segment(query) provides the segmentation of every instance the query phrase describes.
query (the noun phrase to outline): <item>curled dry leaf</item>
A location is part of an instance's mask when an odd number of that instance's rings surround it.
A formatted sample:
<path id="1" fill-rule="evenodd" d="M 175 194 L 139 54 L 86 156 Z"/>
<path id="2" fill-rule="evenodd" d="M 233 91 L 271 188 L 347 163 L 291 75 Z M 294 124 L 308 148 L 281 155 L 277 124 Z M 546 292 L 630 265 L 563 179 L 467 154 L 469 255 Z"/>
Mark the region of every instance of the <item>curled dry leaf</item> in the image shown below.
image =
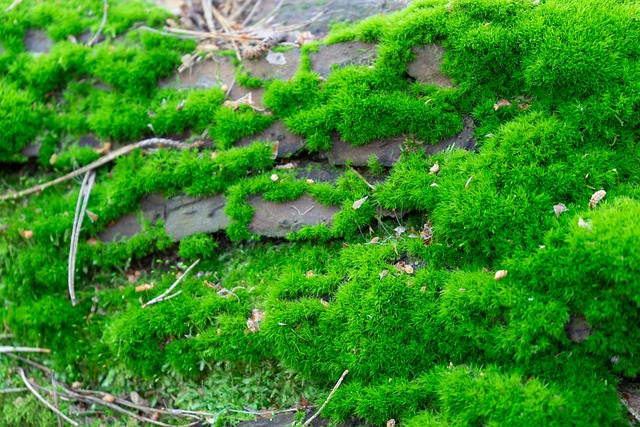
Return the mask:
<path id="1" fill-rule="evenodd" d="M 381 280 L 388 275 L 389 271 L 390 270 L 387 269 L 383 270 L 380 274 L 379 272 L 379 276 Z"/>
<path id="2" fill-rule="evenodd" d="M 396 423 L 395 419 L 391 419 L 387 421 L 386 427 L 396 427 Z"/>
<path id="3" fill-rule="evenodd" d="M 97 246 L 98 242 L 98 240 L 94 237 L 87 239 L 87 244 L 89 244 L 91 246 Z"/>
<path id="4" fill-rule="evenodd" d="M 494 278 L 496 280 L 500 280 L 507 276 L 508 272 L 507 270 L 500 270 L 496 272 Z"/>
<path id="5" fill-rule="evenodd" d="M 373 238 L 372 238 L 369 243 L 375 244 L 379 242 L 380 238 L 377 236 Z"/>
<path id="6" fill-rule="evenodd" d="M 352 208 L 355 210 L 359 209 L 364 203 L 368 198 L 370 196 L 365 196 L 365 197 L 355 201 L 353 204 Z"/>
<path id="7" fill-rule="evenodd" d="M 315 37 L 309 32 L 307 31 L 302 33 L 296 38 L 295 43 L 299 45 L 300 46 L 302 46 L 313 40 L 314 40 Z"/>
<path id="8" fill-rule="evenodd" d="M 279 180 L 279 176 L 276 174 L 272 174 L 270 177 L 270 179 L 274 182 L 278 181 Z"/>
<path id="9" fill-rule="evenodd" d="M 30 239 L 32 238 L 34 233 L 33 232 L 32 230 L 25 230 L 21 232 L 20 231 L 21 236 L 26 239 Z"/>
<path id="10" fill-rule="evenodd" d="M 556 205 L 554 205 L 554 211 L 556 215 L 556 217 L 558 217 L 564 212 L 568 211 L 568 209 L 564 204 L 560 203 Z"/>
<path id="11" fill-rule="evenodd" d="M 315 275 L 313 270 L 308 270 L 305 275 L 307 278 L 314 277 Z"/>
<path id="12" fill-rule="evenodd" d="M 404 266 L 404 270 L 407 274 L 412 275 L 414 274 L 414 269 L 411 265 L 407 264 Z"/>
<path id="13" fill-rule="evenodd" d="M 494 105 L 494 110 L 496 111 L 501 108 L 503 107 L 507 107 L 511 106 L 511 104 L 508 100 L 502 99 L 495 104 Z"/>
<path id="14" fill-rule="evenodd" d="M 440 168 L 439 165 L 438 161 L 436 161 L 434 165 L 430 168 L 430 174 L 436 174 L 438 173 Z"/>
<path id="15" fill-rule="evenodd" d="M 320 299 L 320 302 L 325 308 L 329 306 L 329 303 L 323 299 Z"/>
<path id="16" fill-rule="evenodd" d="M 290 162 L 283 165 L 279 165 L 275 166 L 275 169 L 281 170 L 286 169 L 290 170 L 296 168 L 296 164 L 291 162 Z"/>
<path id="17" fill-rule="evenodd" d="M 394 228 L 394 232 L 398 235 L 400 235 L 406 232 L 406 228 L 402 226 L 397 226 L 399 227 Z"/>
<path id="18" fill-rule="evenodd" d="M 604 190 L 599 190 L 592 195 L 589 203 L 589 207 L 593 209 L 597 206 L 600 201 L 606 196 L 606 191 Z"/>
<path id="19" fill-rule="evenodd" d="M 252 315 L 247 320 L 247 326 L 249 330 L 253 333 L 255 333 L 259 331 L 261 321 L 264 319 L 265 315 L 264 313 L 257 309 L 253 309 L 252 311 Z"/>
<path id="20" fill-rule="evenodd" d="M 135 291 L 138 292 L 142 292 L 147 291 L 153 289 L 155 285 L 154 282 L 149 282 L 151 283 L 147 283 L 137 286 L 136 285 Z"/>
<path id="21" fill-rule="evenodd" d="M 112 403 L 115 402 L 116 398 L 113 396 L 107 393 L 102 397 L 102 400 L 108 403 Z"/>
<path id="22" fill-rule="evenodd" d="M 306 180 L 307 184 L 311 184 L 310 185 L 315 183 L 316 182 L 312 179 L 308 179 Z"/>
<path id="23" fill-rule="evenodd" d="M 86 212 L 88 216 L 92 223 L 97 221 L 98 219 L 98 215 L 92 212 L 87 210 Z"/>
<path id="24" fill-rule="evenodd" d="M 101 155 L 105 155 L 107 153 L 111 150 L 112 146 L 111 142 L 105 142 L 100 148 L 96 148 L 96 152 Z"/>
<path id="25" fill-rule="evenodd" d="M 428 222 L 424 224 L 423 230 L 420 233 L 420 237 L 423 241 L 425 245 L 430 245 L 432 240 L 433 232 L 433 228 L 429 220 Z"/>

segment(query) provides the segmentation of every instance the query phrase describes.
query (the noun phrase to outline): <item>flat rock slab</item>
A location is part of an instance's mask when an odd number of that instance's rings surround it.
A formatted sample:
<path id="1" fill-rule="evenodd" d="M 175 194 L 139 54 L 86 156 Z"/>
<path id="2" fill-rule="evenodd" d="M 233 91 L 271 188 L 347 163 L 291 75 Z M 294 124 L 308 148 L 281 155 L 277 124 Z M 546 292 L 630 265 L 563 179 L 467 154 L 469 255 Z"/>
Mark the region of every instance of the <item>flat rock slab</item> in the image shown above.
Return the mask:
<path id="1" fill-rule="evenodd" d="M 455 86 L 449 77 L 442 74 L 441 67 L 445 52 L 444 48 L 436 44 L 430 44 L 420 47 L 411 48 L 417 59 L 407 64 L 407 73 L 421 83 L 426 84 L 434 85 L 442 87 L 453 87 Z"/>
<path id="2" fill-rule="evenodd" d="M 342 165 L 349 162 L 355 166 L 366 166 L 370 157 L 373 156 L 377 158 L 378 162 L 385 166 L 390 167 L 396 163 L 400 156 L 402 150 L 404 149 L 406 140 L 405 136 L 400 136 L 374 141 L 362 146 L 354 146 L 341 140 L 338 136 L 334 136 L 331 150 L 321 153 L 319 158 L 326 159 L 331 165 Z M 424 149 L 427 154 L 434 154 L 445 150 L 452 146 L 469 151 L 474 151 L 476 148 L 476 141 L 474 135 L 474 123 L 472 118 L 468 117 L 464 117 L 463 124 L 463 130 L 459 133 L 451 137 L 441 141 L 433 145 L 425 145 Z"/>
<path id="3" fill-rule="evenodd" d="M 43 30 L 27 30 L 24 41 L 26 51 L 37 53 L 49 53 L 54 43 Z"/>
<path id="4" fill-rule="evenodd" d="M 249 197 L 248 203 L 254 208 L 254 214 L 253 219 L 248 228 L 252 233 L 269 237 L 285 237 L 288 233 L 299 231 L 305 224 L 309 226 L 323 224 L 331 227 L 334 215 L 340 211 L 340 208 L 333 206 L 326 206 L 307 196 L 304 196 L 294 201 L 282 203 L 269 202 L 263 199 L 261 195 L 254 195 Z"/>
<path id="5" fill-rule="evenodd" d="M 326 46 L 320 46 L 317 52 L 311 52 L 309 55 L 312 69 L 322 77 L 326 78 L 333 69 L 337 68 L 341 68 L 352 65 L 373 65 L 377 59 L 376 50 L 376 45 L 359 42 L 347 42 L 345 43 L 339 43 Z"/>
<path id="6" fill-rule="evenodd" d="M 230 87 L 235 77 L 235 68 L 232 63 L 230 58 L 226 56 L 220 56 L 213 59 L 200 62 L 195 64 L 188 69 L 178 74 L 170 80 L 161 81 L 160 86 L 169 86 L 182 89 L 186 88 L 201 89 L 206 89 L 214 87 L 221 88 L 225 85 Z"/>
<path id="7" fill-rule="evenodd" d="M 286 80 L 293 77 L 300 64 L 300 48 L 295 48 L 286 52 L 275 54 L 283 63 L 272 63 L 268 61 L 266 55 L 264 55 L 256 59 L 247 59 L 243 60 L 243 71 L 248 71 L 251 77 L 259 78 L 263 80 L 272 80 L 277 79 Z"/>

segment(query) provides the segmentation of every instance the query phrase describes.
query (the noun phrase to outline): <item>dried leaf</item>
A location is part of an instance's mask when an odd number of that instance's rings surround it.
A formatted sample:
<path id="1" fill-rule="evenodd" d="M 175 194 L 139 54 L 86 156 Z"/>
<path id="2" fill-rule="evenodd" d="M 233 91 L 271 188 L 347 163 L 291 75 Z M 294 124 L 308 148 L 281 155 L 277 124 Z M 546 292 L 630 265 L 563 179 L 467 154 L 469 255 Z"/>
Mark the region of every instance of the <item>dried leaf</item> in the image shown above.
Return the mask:
<path id="1" fill-rule="evenodd" d="M 592 226 L 590 222 L 586 221 L 585 221 L 580 217 L 578 221 L 578 223 L 579 227 L 584 228 L 591 229 Z"/>
<path id="2" fill-rule="evenodd" d="M 296 38 L 295 43 L 299 45 L 300 46 L 302 46 L 315 39 L 315 37 L 309 32 L 307 31 L 302 33 Z"/>
<path id="3" fill-rule="evenodd" d="M 111 142 L 107 142 L 101 147 L 96 149 L 96 152 L 101 155 L 105 155 L 107 153 L 111 150 L 112 146 Z"/>
<path id="4" fill-rule="evenodd" d="M 135 404 L 141 406 L 147 406 L 148 404 L 147 400 L 141 397 L 137 392 L 133 391 L 134 392 L 131 392 L 129 396 L 131 401 Z"/>
<path id="5" fill-rule="evenodd" d="M 468 180 L 467 180 L 465 185 L 465 189 L 467 189 L 469 185 L 472 180 L 473 176 L 470 176 Z"/>
<path id="6" fill-rule="evenodd" d="M 364 203 L 368 198 L 370 196 L 365 196 L 365 197 L 355 201 L 353 204 L 352 208 L 355 210 L 359 209 Z"/>
<path id="7" fill-rule="evenodd" d="M 387 269 L 383 270 L 380 274 L 379 272 L 380 281 L 381 280 L 389 274 L 389 270 Z"/>
<path id="8" fill-rule="evenodd" d="M 255 333 L 259 331 L 260 327 L 260 322 L 264 319 L 265 315 L 264 313 L 257 309 L 253 309 L 251 317 L 247 319 L 247 326 L 249 330 L 253 333 Z"/>
<path id="9" fill-rule="evenodd" d="M 320 302 L 325 308 L 329 306 L 329 303 L 323 299 L 320 299 Z"/>
<path id="10" fill-rule="evenodd" d="M 396 426 L 396 422 L 395 419 L 391 419 L 387 421 L 386 427 L 394 427 Z"/>
<path id="11" fill-rule="evenodd" d="M 500 280 L 507 276 L 508 272 L 507 270 L 500 270 L 496 272 L 494 278 L 496 280 Z"/>
<path id="12" fill-rule="evenodd" d="M 308 270 L 305 275 L 307 278 L 314 277 L 315 275 L 313 270 Z"/>
<path id="13" fill-rule="evenodd" d="M 407 264 L 404 267 L 404 272 L 405 272 L 410 275 L 413 275 L 414 273 L 414 269 L 411 265 Z"/>
<path id="14" fill-rule="evenodd" d="M 439 165 L 438 161 L 436 161 L 434 165 L 430 168 L 430 174 L 436 174 L 438 173 L 440 168 Z"/>
<path id="15" fill-rule="evenodd" d="M 102 400 L 108 403 L 112 403 L 115 402 L 116 398 L 113 396 L 107 393 L 102 397 Z"/>
<path id="16" fill-rule="evenodd" d="M 504 107 L 508 107 L 512 105 L 511 104 L 508 100 L 502 99 L 495 104 L 494 105 L 494 110 L 496 111 L 500 108 Z"/>
<path id="17" fill-rule="evenodd" d="M 282 170 L 291 170 L 296 168 L 296 164 L 291 162 L 290 162 L 283 165 L 279 165 L 275 166 L 275 169 Z"/>
<path id="18" fill-rule="evenodd" d="M 436 183 L 432 183 L 431 185 L 430 183 L 430 187 L 438 187 L 440 186 Z"/>
<path id="19" fill-rule="evenodd" d="M 197 55 L 187 54 L 181 57 L 181 64 L 179 68 L 178 67 L 178 72 L 181 73 L 192 67 L 195 62 L 196 56 Z"/>
<path id="20" fill-rule="evenodd" d="M 590 200 L 589 205 L 590 208 L 595 208 L 598 204 L 606 195 L 606 191 L 604 190 L 599 190 L 593 194 Z"/>
<path id="21" fill-rule="evenodd" d="M 57 153 L 53 153 L 55 154 L 52 154 L 49 160 L 49 163 L 50 165 L 54 165 L 56 162 L 58 157 Z"/>
<path id="22" fill-rule="evenodd" d="M 33 232 L 32 230 L 25 230 L 21 232 L 20 233 L 24 239 L 30 239 L 32 238 L 34 233 Z"/>
<path id="23" fill-rule="evenodd" d="M 554 211 L 556 215 L 556 217 L 558 217 L 564 212 L 568 211 L 568 209 L 564 204 L 560 203 L 556 205 L 554 205 Z"/>
<path id="24" fill-rule="evenodd" d="M 310 185 L 315 183 L 316 182 L 312 179 L 308 179 L 306 180 L 307 184 L 311 184 Z"/>
<path id="25" fill-rule="evenodd" d="M 394 228 L 394 232 L 398 235 L 400 235 L 406 232 L 406 228 L 402 226 L 397 226 L 399 227 Z"/>
<path id="26" fill-rule="evenodd" d="M 149 282 L 151 283 L 147 283 L 137 286 L 136 285 L 135 291 L 137 292 L 141 292 L 148 291 L 154 288 L 155 285 L 154 282 Z"/>
<path id="27" fill-rule="evenodd" d="M 94 237 L 87 239 L 87 244 L 89 244 L 91 246 L 97 246 L 98 242 L 98 240 Z"/>
<path id="28" fill-rule="evenodd" d="M 375 244 L 379 242 L 380 238 L 377 236 L 373 238 L 372 238 L 369 243 Z"/>
<path id="29" fill-rule="evenodd" d="M 253 110 L 263 112 L 264 108 L 257 106 L 253 101 L 251 92 L 238 99 L 234 101 L 230 101 L 228 100 L 223 103 L 223 105 L 231 108 L 236 111 L 241 105 L 246 105 L 253 109 Z"/>
<path id="30" fill-rule="evenodd" d="M 88 216 L 92 223 L 97 221 L 98 219 L 98 215 L 92 212 L 87 210 L 86 212 Z"/>
<path id="31" fill-rule="evenodd" d="M 270 177 L 270 178 L 273 182 L 277 182 L 279 180 L 279 176 L 276 174 L 272 174 Z"/>

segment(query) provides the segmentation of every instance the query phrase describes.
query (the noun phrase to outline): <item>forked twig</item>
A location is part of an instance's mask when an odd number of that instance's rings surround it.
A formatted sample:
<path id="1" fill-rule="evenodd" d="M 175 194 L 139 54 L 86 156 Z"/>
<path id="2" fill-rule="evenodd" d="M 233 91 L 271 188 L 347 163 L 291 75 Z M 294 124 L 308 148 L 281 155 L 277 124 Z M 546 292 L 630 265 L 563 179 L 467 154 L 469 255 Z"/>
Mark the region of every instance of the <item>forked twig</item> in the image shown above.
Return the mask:
<path id="1" fill-rule="evenodd" d="M 103 11 L 103 16 L 101 24 L 95 35 L 93 37 L 87 44 L 87 46 L 91 47 L 97 43 L 98 42 L 105 25 L 106 25 L 108 14 L 109 5 L 107 0 L 103 0 L 104 4 Z"/>
<path id="2" fill-rule="evenodd" d="M 68 285 L 70 298 L 73 306 L 76 306 L 75 291 L 74 287 L 75 275 L 76 257 L 80 231 L 81 229 L 89 198 L 95 179 L 96 174 L 94 170 L 91 170 L 86 173 L 81 186 L 78 197 L 72 230 L 69 255 L 68 268 Z"/>
<path id="3" fill-rule="evenodd" d="M 336 384 L 333 388 L 325 401 L 314 415 L 305 422 L 302 427 L 305 427 L 309 425 L 322 411 L 333 395 L 337 389 L 338 389 L 346 375 L 348 374 L 349 370 L 345 370 Z"/>
<path id="4" fill-rule="evenodd" d="M 201 261 L 198 258 L 192 265 L 188 267 L 188 268 L 165 292 L 142 305 L 142 309 L 150 305 L 157 303 L 166 299 L 172 298 L 176 296 L 179 292 L 173 295 L 169 296 L 169 295 L 173 290 L 181 281 L 191 270 L 193 268 Z"/>
<path id="5" fill-rule="evenodd" d="M 61 417 L 66 421 L 74 426 L 80 426 L 77 422 L 68 417 L 52 405 L 41 396 L 35 389 L 31 383 L 26 376 L 22 368 L 18 368 L 18 371 L 25 385 L 34 396 L 39 400 L 46 406 L 55 413 Z"/>

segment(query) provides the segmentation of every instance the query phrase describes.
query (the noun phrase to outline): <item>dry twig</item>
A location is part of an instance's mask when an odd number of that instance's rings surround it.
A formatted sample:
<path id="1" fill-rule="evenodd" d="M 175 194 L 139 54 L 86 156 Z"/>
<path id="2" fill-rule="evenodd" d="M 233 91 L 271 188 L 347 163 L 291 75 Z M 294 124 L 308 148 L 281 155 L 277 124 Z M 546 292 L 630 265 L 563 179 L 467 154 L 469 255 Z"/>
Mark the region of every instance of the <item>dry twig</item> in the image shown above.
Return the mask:
<path id="1" fill-rule="evenodd" d="M 359 172 L 352 167 L 350 167 L 350 170 L 356 174 L 359 178 L 365 182 L 370 189 L 375 190 L 375 187 L 368 182 Z"/>
<path id="2" fill-rule="evenodd" d="M 48 374 L 52 371 L 50 369 L 43 365 L 13 353 L 5 353 L 5 355 L 16 360 L 18 360 L 30 365 L 36 368 L 41 370 L 46 373 Z"/>
<path id="3" fill-rule="evenodd" d="M 24 353 L 35 353 L 33 352 L 42 353 L 50 353 L 51 351 L 50 349 L 42 348 L 23 347 L 5 346 L 0 346 L 0 353 L 13 353 L 17 352 Z"/>
<path id="4" fill-rule="evenodd" d="M 212 8 L 213 8 L 211 0 L 201 0 L 202 7 L 203 9 L 203 13 L 205 20 L 205 21 L 210 32 L 215 32 L 215 24 L 213 20 Z"/>
<path id="5" fill-rule="evenodd" d="M 144 140 L 122 147 L 95 161 L 87 165 L 54 180 L 17 192 L 6 193 L 0 197 L 0 201 L 20 198 L 24 196 L 38 192 L 55 185 L 72 179 L 94 169 L 111 162 L 117 158 L 134 150 L 140 148 L 146 148 L 150 146 L 168 146 L 180 149 L 186 149 L 199 146 L 199 144 L 187 144 L 172 140 L 160 138 L 153 138 Z"/>
<path id="6" fill-rule="evenodd" d="M 57 387 L 55 377 L 55 372 L 52 370 L 50 375 L 51 379 L 53 394 L 53 399 L 55 408 L 59 410 L 58 403 L 58 398 Z M 62 427 L 62 420 L 59 414 L 56 412 L 58 427 Z"/>
<path id="7" fill-rule="evenodd" d="M 171 292 L 191 270 L 193 268 L 201 261 L 198 259 L 191 265 L 187 269 L 167 290 L 157 297 L 154 298 L 141 306 L 144 308 L 148 306 L 162 301 L 177 296 L 181 291 L 173 295 L 168 296 Z"/>
<path id="8" fill-rule="evenodd" d="M 23 0 L 14 0 L 12 4 L 6 9 L 5 8 L 5 12 L 9 12 L 19 5 Z"/>
<path id="9" fill-rule="evenodd" d="M 15 393 L 23 392 L 29 390 L 26 388 L 9 388 L 7 389 L 2 389 L 0 390 L 0 394 L 4 394 Z"/>
<path id="10" fill-rule="evenodd" d="M 349 371 L 345 370 L 336 384 L 333 388 L 325 401 L 314 415 L 305 422 L 302 427 L 305 427 L 309 425 L 322 411 L 333 395 L 337 389 L 338 389 L 346 375 L 347 375 Z"/>
<path id="11" fill-rule="evenodd" d="M 74 285 L 77 247 L 78 246 L 79 236 L 92 187 L 95 181 L 96 174 L 94 170 L 90 170 L 85 175 L 79 192 L 72 230 L 69 255 L 68 270 L 68 285 L 70 298 L 73 306 L 77 305 L 76 304 Z"/>
<path id="12" fill-rule="evenodd" d="M 101 24 L 95 35 L 93 37 L 87 44 L 87 46 L 91 47 L 93 46 L 98 42 L 105 25 L 106 25 L 108 14 L 109 5 L 107 0 L 103 0 L 104 4 L 103 11 L 103 16 Z"/>
<path id="13" fill-rule="evenodd" d="M 34 396 L 39 400 L 46 406 L 55 413 L 61 417 L 66 421 L 76 427 L 80 425 L 75 421 L 65 415 L 43 398 L 35 389 L 31 383 L 26 376 L 23 369 L 19 367 L 18 371 L 25 385 Z"/>

